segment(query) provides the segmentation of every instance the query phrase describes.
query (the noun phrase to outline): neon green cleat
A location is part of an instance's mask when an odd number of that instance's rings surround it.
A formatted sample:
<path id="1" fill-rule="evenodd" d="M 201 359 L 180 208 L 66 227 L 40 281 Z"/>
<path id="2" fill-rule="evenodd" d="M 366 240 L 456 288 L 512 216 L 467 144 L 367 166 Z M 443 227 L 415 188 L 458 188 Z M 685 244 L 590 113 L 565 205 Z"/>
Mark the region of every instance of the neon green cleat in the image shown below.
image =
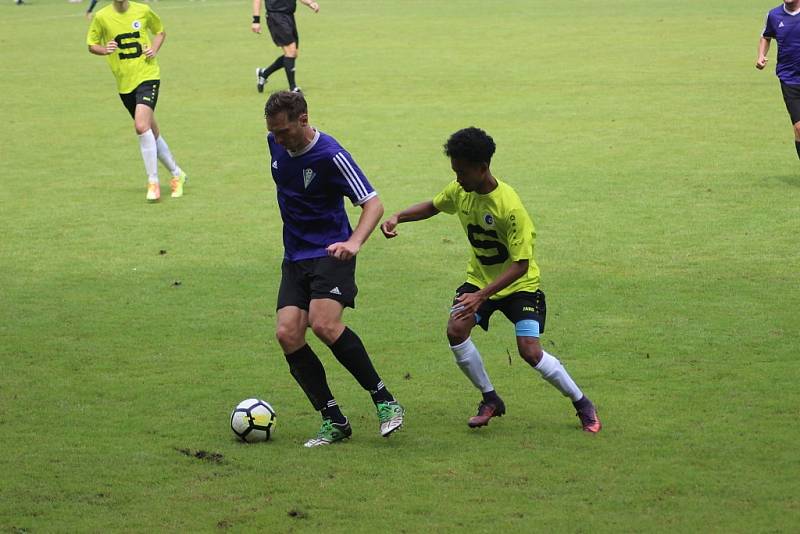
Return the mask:
<path id="1" fill-rule="evenodd" d="M 381 402 L 376 405 L 378 416 L 380 423 L 380 432 L 383 437 L 387 437 L 402 426 L 404 419 L 404 409 L 400 404 L 395 401 L 389 402 Z"/>
<path id="2" fill-rule="evenodd" d="M 172 198 L 179 198 L 183 196 L 183 188 L 187 178 L 186 174 L 182 169 L 179 175 L 172 178 L 170 182 L 172 192 L 171 195 Z"/>
<path id="3" fill-rule="evenodd" d="M 308 448 L 326 445 L 343 440 L 350 437 L 352 433 L 351 426 L 347 420 L 342 424 L 333 423 L 330 419 L 324 419 L 320 429 L 316 437 L 309 440 L 303 445 Z"/>
<path id="4" fill-rule="evenodd" d="M 160 183 L 149 183 L 147 192 L 146 197 L 147 201 L 154 202 L 160 199 Z"/>

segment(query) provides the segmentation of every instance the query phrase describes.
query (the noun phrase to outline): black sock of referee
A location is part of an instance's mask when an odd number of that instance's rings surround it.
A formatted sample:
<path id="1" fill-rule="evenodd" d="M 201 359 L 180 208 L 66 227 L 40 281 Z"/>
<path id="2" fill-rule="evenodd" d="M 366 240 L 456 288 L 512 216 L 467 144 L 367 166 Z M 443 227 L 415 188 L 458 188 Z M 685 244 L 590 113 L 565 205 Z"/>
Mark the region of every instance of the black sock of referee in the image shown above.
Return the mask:
<path id="1" fill-rule="evenodd" d="M 288 57 L 283 56 L 283 66 L 286 72 L 287 80 L 289 84 L 290 90 L 296 89 L 295 76 L 295 64 L 296 58 Z"/>
<path id="2" fill-rule="evenodd" d="M 795 141 L 796 152 L 797 152 L 799 159 L 800 157 L 800 141 Z"/>
<path id="3" fill-rule="evenodd" d="M 270 75 L 280 69 L 284 67 L 284 57 L 281 55 L 269 66 L 262 70 L 262 76 L 265 78 L 269 77 Z"/>
<path id="4" fill-rule="evenodd" d="M 361 340 L 353 331 L 346 326 L 343 333 L 330 347 L 335 357 L 356 379 L 361 386 L 369 392 L 374 403 L 394 401 L 394 398 L 385 386 L 377 373 Z"/>
<path id="5" fill-rule="evenodd" d="M 285 355 L 291 373 L 305 393 L 315 410 L 322 413 L 323 418 L 329 418 L 334 422 L 343 424 L 346 420 L 339 408 L 328 386 L 325 371 L 317 356 L 308 344 L 294 352 Z"/>

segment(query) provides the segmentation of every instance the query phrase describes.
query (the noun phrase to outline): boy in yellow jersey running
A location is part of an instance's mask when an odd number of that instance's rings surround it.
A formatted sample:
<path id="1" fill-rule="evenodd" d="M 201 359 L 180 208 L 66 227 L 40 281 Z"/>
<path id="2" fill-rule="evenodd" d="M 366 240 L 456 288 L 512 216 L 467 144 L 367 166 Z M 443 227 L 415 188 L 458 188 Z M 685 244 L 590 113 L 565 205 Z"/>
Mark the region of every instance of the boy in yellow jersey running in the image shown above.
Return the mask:
<path id="1" fill-rule="evenodd" d="M 457 215 L 466 232 L 472 251 L 468 265 L 466 282 L 457 289 L 447 327 L 447 335 L 457 364 L 483 396 L 477 415 L 469 419 L 468 425 L 473 428 L 487 425 L 491 418 L 505 414 L 505 405 L 492 386 L 480 355 L 469 335 L 476 324 L 487 330 L 492 313 L 499 310 L 514 324 L 519 355 L 564 395 L 571 399 L 584 430 L 593 433 L 600 432 L 601 425 L 594 406 L 575 383 L 558 359 L 542 349 L 539 338 L 544 329 L 546 314 L 545 295 L 539 288 L 539 270 L 533 255 L 535 232 L 532 221 L 516 192 L 508 185 L 494 177 L 489 168 L 495 145 L 491 137 L 482 130 L 472 127 L 455 132 L 444 146 L 445 154 L 450 157 L 456 180 L 447 185 L 434 199 L 411 206 L 393 215 L 380 226 L 386 238 L 396 237 L 398 223 L 424 220 L 442 212 Z"/>
<path id="2" fill-rule="evenodd" d="M 121 100 L 133 119 L 148 180 L 147 201 L 157 201 L 160 197 L 160 187 L 158 175 L 158 159 L 172 174 L 171 184 L 172 198 L 182 197 L 186 175 L 176 163 L 165 140 L 160 134 L 154 115 L 159 92 L 160 74 L 156 56 L 165 38 L 165 32 L 160 18 L 146 5 L 126 0 L 114 0 L 111 4 L 98 11 L 91 24 L 87 36 L 87 43 L 90 53 L 106 57 L 116 80 Z"/>

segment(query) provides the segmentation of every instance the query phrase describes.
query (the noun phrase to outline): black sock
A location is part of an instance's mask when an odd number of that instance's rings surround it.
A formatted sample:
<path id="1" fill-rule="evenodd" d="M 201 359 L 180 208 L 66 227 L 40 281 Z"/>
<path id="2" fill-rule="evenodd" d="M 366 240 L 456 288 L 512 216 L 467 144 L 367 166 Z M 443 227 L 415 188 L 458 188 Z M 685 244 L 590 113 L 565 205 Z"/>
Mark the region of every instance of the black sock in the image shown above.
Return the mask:
<path id="1" fill-rule="evenodd" d="M 287 57 L 283 57 L 283 66 L 285 70 L 290 90 L 294 90 L 296 88 L 295 79 L 295 62 L 296 58 Z"/>
<path id="2" fill-rule="evenodd" d="M 800 157 L 800 141 L 795 141 L 796 152 L 797 152 L 799 159 Z"/>
<path id="3" fill-rule="evenodd" d="M 335 357 L 356 379 L 361 386 L 371 394 L 374 403 L 394 401 L 394 398 L 385 386 L 377 373 L 361 340 L 353 331 L 346 327 L 340 337 L 330 347 Z"/>
<path id="4" fill-rule="evenodd" d="M 310 346 L 306 344 L 295 352 L 285 355 L 291 373 L 305 393 L 315 410 L 320 411 L 327 407 L 333 397 L 328 385 L 324 368 L 316 355 Z"/>
<path id="5" fill-rule="evenodd" d="M 327 402 L 327 406 L 322 408 L 320 411 L 323 418 L 325 419 L 329 419 L 333 422 L 338 424 L 342 424 L 346 423 L 346 419 L 339 408 L 334 398 Z"/>
<path id="6" fill-rule="evenodd" d="M 262 76 L 265 78 L 269 77 L 271 74 L 280 69 L 284 67 L 284 56 L 279 56 L 271 65 L 262 70 Z"/>
<path id="7" fill-rule="evenodd" d="M 494 402 L 501 401 L 500 397 L 498 395 L 495 390 L 491 390 L 491 391 L 483 393 L 482 392 L 483 401 L 488 403 L 489 402 Z"/>

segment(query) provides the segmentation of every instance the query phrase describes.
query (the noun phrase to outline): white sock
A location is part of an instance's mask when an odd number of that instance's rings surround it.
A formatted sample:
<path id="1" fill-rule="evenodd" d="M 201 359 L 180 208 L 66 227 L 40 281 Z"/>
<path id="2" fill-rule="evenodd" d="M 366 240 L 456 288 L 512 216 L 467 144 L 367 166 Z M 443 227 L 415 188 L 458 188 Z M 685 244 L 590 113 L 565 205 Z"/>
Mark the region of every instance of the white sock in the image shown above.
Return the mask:
<path id="1" fill-rule="evenodd" d="M 159 183 L 158 174 L 157 144 L 152 130 L 148 130 L 139 136 L 140 149 L 148 178 L 149 183 Z"/>
<path id="2" fill-rule="evenodd" d="M 583 394 L 579 388 L 572 379 L 566 370 L 558 359 L 544 351 L 542 357 L 535 369 L 540 372 L 543 378 L 556 388 L 564 395 L 571 398 L 573 402 L 580 400 Z"/>
<path id="3" fill-rule="evenodd" d="M 158 158 L 164 166 L 168 169 L 172 176 L 180 176 L 181 170 L 176 163 L 172 154 L 163 136 L 159 136 L 156 140 Z"/>
<path id="4" fill-rule="evenodd" d="M 458 345 L 450 347 L 454 354 L 456 362 L 463 372 L 480 391 L 484 393 L 494 390 L 494 389 L 485 370 L 480 353 L 469 337 L 467 340 Z"/>

